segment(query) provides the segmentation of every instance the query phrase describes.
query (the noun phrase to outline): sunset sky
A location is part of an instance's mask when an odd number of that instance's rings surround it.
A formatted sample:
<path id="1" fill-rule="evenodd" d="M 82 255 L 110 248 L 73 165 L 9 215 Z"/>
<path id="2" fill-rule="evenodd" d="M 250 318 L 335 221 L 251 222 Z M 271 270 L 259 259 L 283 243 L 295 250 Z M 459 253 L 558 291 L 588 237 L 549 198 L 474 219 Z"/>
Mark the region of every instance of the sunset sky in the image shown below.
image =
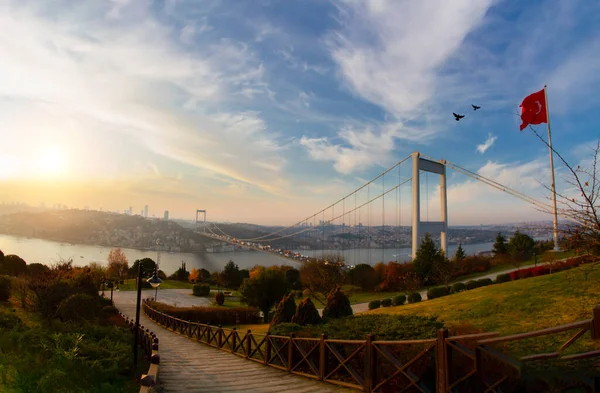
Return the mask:
<path id="1" fill-rule="evenodd" d="M 44 203 L 122 211 L 131 205 L 137 213 L 147 204 L 158 217 L 167 209 L 172 217 L 193 219 L 196 208 L 207 210 L 211 220 L 289 225 L 332 203 L 415 150 L 438 159 L 446 159 L 532 195 L 545 197 L 544 184 L 549 186 L 548 151 L 529 131 L 520 134 L 517 108 L 523 98 L 547 85 L 554 145 L 574 164 L 585 163 L 600 132 L 600 7 L 599 1 L 383 0 L 133 1 L 12 1 L 0 0 L 0 202 Z M 509 222 L 550 218 L 519 201 L 449 170 L 449 225 Z M 459 122 L 454 121 L 452 111 L 467 115 Z M 427 196 L 437 198 L 434 181 Z M 557 177 L 567 175 L 557 162 Z M 483 107 L 474 113 L 471 104 Z"/>

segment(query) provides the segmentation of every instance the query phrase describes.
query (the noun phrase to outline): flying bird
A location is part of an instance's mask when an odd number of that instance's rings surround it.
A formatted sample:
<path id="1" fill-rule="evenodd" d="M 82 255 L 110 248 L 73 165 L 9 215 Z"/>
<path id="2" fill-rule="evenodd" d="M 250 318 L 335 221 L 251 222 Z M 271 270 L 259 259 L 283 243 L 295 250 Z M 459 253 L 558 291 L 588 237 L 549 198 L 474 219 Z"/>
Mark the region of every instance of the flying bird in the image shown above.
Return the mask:
<path id="1" fill-rule="evenodd" d="M 475 111 L 481 108 L 482 107 L 478 106 L 472 104 L 472 106 L 474 110 Z"/>
<path id="2" fill-rule="evenodd" d="M 460 114 L 453 113 L 454 116 L 456 121 L 458 121 L 466 116 L 463 115 L 460 115 Z"/>

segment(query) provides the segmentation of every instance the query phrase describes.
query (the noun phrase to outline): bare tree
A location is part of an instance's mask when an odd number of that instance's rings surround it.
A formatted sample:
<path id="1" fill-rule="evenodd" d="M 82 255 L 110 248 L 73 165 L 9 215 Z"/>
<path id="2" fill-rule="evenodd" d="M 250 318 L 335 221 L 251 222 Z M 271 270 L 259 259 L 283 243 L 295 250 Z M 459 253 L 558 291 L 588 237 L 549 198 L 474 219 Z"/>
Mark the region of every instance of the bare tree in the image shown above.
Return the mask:
<path id="1" fill-rule="evenodd" d="M 300 279 L 303 287 L 310 290 L 315 299 L 324 303 L 327 296 L 332 290 L 344 283 L 345 277 L 343 269 L 344 266 L 341 260 L 332 258 L 323 260 L 312 260 L 304 262 L 300 270 Z"/>

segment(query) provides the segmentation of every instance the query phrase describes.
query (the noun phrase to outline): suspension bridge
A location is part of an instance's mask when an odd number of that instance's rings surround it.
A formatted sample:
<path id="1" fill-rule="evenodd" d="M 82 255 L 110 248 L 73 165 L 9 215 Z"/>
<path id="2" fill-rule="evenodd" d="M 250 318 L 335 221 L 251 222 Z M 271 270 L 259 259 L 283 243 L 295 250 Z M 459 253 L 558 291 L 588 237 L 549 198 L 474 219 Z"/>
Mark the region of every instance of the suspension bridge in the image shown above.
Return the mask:
<path id="1" fill-rule="evenodd" d="M 551 205 L 468 169 L 445 160 L 437 160 L 415 151 L 361 186 L 324 208 L 291 225 L 261 235 L 244 237 L 228 233 L 218 223 L 207 221 L 206 210 L 198 210 L 196 214 L 196 230 L 208 238 L 249 249 L 273 253 L 282 257 L 303 260 L 310 258 L 331 259 L 336 256 L 348 260 L 349 255 L 357 263 L 369 263 L 373 260 L 385 261 L 385 252 L 394 249 L 398 257 L 402 247 L 411 246 L 413 258 L 423 235 L 427 232 L 440 241 L 440 248 L 447 254 L 448 242 L 447 168 L 526 202 L 538 210 L 552 215 L 553 210 Z M 430 206 L 432 199 L 439 199 L 439 209 Z"/>

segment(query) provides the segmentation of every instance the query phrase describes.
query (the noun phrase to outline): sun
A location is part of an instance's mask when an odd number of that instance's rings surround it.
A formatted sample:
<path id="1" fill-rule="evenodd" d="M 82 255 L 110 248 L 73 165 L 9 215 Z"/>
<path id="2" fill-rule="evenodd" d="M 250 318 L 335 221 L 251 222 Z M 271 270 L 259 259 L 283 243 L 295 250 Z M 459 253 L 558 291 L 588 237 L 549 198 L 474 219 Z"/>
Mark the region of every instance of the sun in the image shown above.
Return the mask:
<path id="1" fill-rule="evenodd" d="M 66 168 L 65 156 L 63 151 L 59 148 L 51 146 L 45 148 L 40 152 L 39 159 L 39 164 L 41 173 L 45 176 L 52 177 L 59 176 L 65 174 Z"/>

